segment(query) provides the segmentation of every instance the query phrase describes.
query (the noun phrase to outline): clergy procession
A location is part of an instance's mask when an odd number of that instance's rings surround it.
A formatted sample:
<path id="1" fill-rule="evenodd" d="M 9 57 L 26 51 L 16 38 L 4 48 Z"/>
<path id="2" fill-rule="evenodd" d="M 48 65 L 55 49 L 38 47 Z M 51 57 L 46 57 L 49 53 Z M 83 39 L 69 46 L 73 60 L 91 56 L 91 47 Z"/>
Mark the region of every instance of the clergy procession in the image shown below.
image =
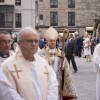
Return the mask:
<path id="1" fill-rule="evenodd" d="M 99 42 L 94 48 L 94 50 L 92 53 L 91 45 L 91 41 L 93 38 L 91 39 L 87 32 L 84 33 L 84 37 L 79 36 L 78 32 L 72 33 L 70 33 L 68 29 L 63 30 L 63 35 L 60 35 L 55 28 L 51 27 L 50 27 L 44 31 L 43 38 L 42 40 L 37 30 L 31 27 L 23 27 L 17 34 L 12 37 L 10 33 L 5 31 L 1 31 L 0 34 L 0 100 L 78 100 L 78 97 L 77 88 L 74 82 L 73 75 L 79 73 L 78 65 L 77 65 L 76 60 L 75 60 L 77 56 L 80 59 L 84 54 L 84 60 L 86 60 L 86 63 L 91 63 L 92 59 L 91 56 L 93 53 L 93 58 L 95 69 L 96 74 L 97 72 L 96 91 L 96 100 L 100 100 L 100 69 L 100 46 Z M 71 60 L 71 65 L 70 63 Z"/>

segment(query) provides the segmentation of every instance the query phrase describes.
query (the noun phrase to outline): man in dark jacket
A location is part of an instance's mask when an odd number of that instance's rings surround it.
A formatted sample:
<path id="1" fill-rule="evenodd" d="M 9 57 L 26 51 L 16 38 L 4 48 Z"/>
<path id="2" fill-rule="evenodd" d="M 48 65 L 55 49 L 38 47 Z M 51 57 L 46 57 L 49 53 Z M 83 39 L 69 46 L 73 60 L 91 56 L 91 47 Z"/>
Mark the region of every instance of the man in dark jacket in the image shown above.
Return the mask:
<path id="1" fill-rule="evenodd" d="M 74 46 L 76 46 L 76 42 L 73 36 L 74 35 L 70 33 L 69 36 L 69 37 L 66 42 L 65 45 L 65 54 L 68 61 L 70 64 L 70 60 L 71 60 L 75 74 L 77 71 L 77 66 L 76 65 L 74 56 L 75 56 L 76 47 Z"/>

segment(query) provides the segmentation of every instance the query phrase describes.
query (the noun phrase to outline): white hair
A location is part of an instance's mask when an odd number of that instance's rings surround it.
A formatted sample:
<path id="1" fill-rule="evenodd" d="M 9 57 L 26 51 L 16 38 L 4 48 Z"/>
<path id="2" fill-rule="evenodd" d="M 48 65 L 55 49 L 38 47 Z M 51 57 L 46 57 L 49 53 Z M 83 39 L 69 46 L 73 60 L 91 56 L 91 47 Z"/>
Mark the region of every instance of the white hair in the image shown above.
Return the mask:
<path id="1" fill-rule="evenodd" d="M 17 35 L 17 40 L 18 42 L 22 40 L 23 35 L 26 33 L 32 32 L 32 33 L 37 35 L 38 37 L 39 35 L 37 31 L 35 31 L 37 30 L 31 27 L 25 27 L 21 29 Z"/>

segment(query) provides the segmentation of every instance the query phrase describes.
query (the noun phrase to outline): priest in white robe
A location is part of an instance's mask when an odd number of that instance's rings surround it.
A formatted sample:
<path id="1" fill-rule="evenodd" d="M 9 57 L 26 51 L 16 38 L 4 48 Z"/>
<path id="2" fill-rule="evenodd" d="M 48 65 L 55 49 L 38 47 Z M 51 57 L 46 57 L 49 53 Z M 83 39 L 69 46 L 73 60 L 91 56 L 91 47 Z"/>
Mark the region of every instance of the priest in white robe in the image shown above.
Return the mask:
<path id="1" fill-rule="evenodd" d="M 44 34 L 45 39 L 46 37 L 47 43 L 48 46 L 42 49 L 39 54 L 47 60 L 49 64 L 54 70 L 57 76 L 57 77 L 59 84 L 59 100 L 61 100 L 62 97 L 62 100 L 72 100 L 73 98 L 77 98 L 76 92 L 73 82 L 71 74 L 69 67 L 68 61 L 66 59 L 63 55 L 62 51 L 58 48 L 56 46 L 56 41 L 58 37 L 58 33 L 54 28 L 50 27 L 49 30 L 48 28 Z"/>
<path id="2" fill-rule="evenodd" d="M 8 59 L 1 65 L 3 69 L 3 71 L 10 82 L 16 90 L 20 95 L 22 97 L 26 100 L 58 100 L 58 83 L 55 72 L 53 70 L 48 64 L 46 60 L 38 55 L 38 53 L 36 54 L 38 47 L 39 42 L 39 38 L 38 34 L 35 29 L 34 29 L 30 27 L 24 27 L 19 33 L 17 39 L 18 37 L 18 44 L 20 49 L 16 51 L 16 52 L 13 56 Z"/>
<path id="3" fill-rule="evenodd" d="M 100 100 L 100 43 L 97 45 L 96 45 L 93 55 L 94 64 L 95 66 L 95 70 L 97 74 L 96 85 L 96 100 Z"/>

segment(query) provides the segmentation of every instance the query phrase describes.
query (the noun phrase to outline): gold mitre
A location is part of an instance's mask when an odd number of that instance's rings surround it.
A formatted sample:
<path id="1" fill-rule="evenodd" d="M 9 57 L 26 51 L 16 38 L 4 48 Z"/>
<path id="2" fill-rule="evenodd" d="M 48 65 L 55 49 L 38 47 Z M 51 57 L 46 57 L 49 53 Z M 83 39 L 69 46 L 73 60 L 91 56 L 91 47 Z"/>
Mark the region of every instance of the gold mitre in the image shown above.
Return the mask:
<path id="1" fill-rule="evenodd" d="M 48 28 L 44 34 L 44 36 L 46 39 L 47 40 L 57 40 L 58 37 L 58 33 L 54 28 L 50 27 L 51 28 Z"/>

